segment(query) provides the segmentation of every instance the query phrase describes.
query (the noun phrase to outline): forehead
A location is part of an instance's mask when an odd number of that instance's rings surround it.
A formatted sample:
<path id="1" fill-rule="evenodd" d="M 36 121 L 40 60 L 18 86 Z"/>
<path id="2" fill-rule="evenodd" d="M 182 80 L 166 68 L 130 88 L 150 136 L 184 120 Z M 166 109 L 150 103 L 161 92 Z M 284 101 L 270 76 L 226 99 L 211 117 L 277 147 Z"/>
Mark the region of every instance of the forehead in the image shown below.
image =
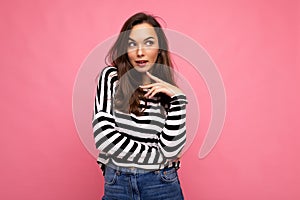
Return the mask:
<path id="1" fill-rule="evenodd" d="M 142 40 L 146 39 L 144 38 L 152 37 L 157 38 L 157 36 L 154 27 L 147 23 L 143 23 L 141 24 L 135 25 L 132 29 L 129 35 L 129 37 L 137 41 Z"/>

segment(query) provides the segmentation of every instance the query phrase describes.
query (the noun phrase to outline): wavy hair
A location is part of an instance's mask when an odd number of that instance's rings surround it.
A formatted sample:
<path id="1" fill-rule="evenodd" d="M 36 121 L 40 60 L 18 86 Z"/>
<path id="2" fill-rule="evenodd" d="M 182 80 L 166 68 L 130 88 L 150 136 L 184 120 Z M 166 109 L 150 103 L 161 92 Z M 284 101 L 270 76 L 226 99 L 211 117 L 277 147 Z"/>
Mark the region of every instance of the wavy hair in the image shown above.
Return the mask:
<path id="1" fill-rule="evenodd" d="M 147 23 L 153 26 L 158 38 L 159 51 L 156 62 L 151 69 L 151 73 L 161 79 L 173 85 L 176 85 L 174 80 L 173 69 L 173 65 L 170 57 L 168 44 L 166 36 L 155 16 L 141 12 L 139 12 L 130 17 L 124 24 L 116 41 L 110 49 L 105 59 L 113 66 L 117 68 L 119 83 L 116 89 L 114 100 L 114 109 L 127 113 L 133 113 L 139 116 L 143 114 L 143 110 L 139 106 L 140 99 L 142 99 L 147 103 L 147 99 L 143 99 L 143 92 L 139 87 L 142 83 L 142 77 L 140 73 L 136 71 L 130 62 L 127 53 L 128 41 L 130 33 L 133 27 L 138 24 Z M 170 99 L 166 94 L 158 93 L 159 100 L 164 108 L 168 110 Z"/>

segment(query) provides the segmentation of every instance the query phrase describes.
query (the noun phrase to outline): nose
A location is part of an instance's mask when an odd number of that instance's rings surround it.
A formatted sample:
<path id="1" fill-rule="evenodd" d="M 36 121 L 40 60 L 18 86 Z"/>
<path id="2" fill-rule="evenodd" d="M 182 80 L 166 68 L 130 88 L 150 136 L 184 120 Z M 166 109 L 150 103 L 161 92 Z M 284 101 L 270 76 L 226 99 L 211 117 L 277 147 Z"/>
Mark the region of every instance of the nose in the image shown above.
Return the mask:
<path id="1" fill-rule="evenodd" d="M 143 48 L 140 44 L 137 50 L 137 56 L 140 57 L 144 56 Z"/>

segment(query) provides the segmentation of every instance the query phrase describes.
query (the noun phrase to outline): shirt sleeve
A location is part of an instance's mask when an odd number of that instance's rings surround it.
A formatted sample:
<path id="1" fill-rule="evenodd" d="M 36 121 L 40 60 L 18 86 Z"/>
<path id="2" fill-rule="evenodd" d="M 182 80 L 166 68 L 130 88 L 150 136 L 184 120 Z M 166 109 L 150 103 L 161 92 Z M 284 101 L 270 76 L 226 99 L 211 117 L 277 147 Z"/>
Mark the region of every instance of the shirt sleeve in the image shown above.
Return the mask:
<path id="1" fill-rule="evenodd" d="M 170 106 L 167 116 L 166 120 L 165 125 L 160 135 L 159 140 L 159 146 L 165 158 L 172 160 L 177 159 L 177 158 L 182 150 L 186 142 L 186 106 L 187 102 L 186 97 L 184 94 L 178 94 L 171 97 Z"/>
<path id="2" fill-rule="evenodd" d="M 97 91 L 95 97 L 93 117 L 93 121 L 92 123 L 95 142 L 96 148 L 107 155 L 119 160 L 123 162 L 134 162 L 146 164 L 160 164 L 166 161 L 161 151 L 158 147 L 154 146 L 150 146 L 144 143 L 139 142 L 134 140 L 130 138 L 124 133 L 120 132 L 116 129 L 116 124 L 112 109 L 113 105 L 113 96 L 116 84 L 117 84 L 117 68 L 110 66 L 103 69 L 98 79 Z"/>

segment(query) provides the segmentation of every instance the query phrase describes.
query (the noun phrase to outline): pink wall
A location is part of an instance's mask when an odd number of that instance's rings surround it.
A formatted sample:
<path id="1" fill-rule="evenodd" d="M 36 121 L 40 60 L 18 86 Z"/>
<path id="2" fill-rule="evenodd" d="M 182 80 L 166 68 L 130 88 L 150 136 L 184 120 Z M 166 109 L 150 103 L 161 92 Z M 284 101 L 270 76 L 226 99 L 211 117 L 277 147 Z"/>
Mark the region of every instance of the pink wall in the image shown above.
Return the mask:
<path id="1" fill-rule="evenodd" d="M 211 153 L 203 159 L 198 158 L 199 149 L 207 131 L 210 119 L 210 101 L 208 92 L 193 85 L 200 102 L 201 121 L 198 133 L 192 145 L 184 155 L 180 172 L 181 181 L 186 199 L 222 200 L 279 199 L 295 200 L 300 198 L 300 164 L 299 160 L 300 144 L 300 124 L 297 119 L 300 110 L 299 91 L 300 80 L 299 59 L 299 5 L 296 1 L 261 1 L 257 0 L 246 3 L 239 1 L 177 1 L 170 4 L 165 1 L 149 1 L 133 0 L 120 4 L 120 1 L 33 1 L 29 2 L 13 0 L 6 3 L 2 2 L 0 7 L 1 35 L 0 85 L 1 97 L 1 136 L 0 199 L 11 200 L 22 199 L 31 200 L 100 199 L 103 192 L 103 178 L 93 156 L 86 150 L 78 136 L 74 123 L 72 111 L 72 93 L 76 75 L 82 62 L 94 47 L 119 31 L 124 20 L 137 11 L 148 11 L 163 18 L 167 23 L 167 27 L 190 36 L 205 48 L 216 64 L 224 82 L 227 99 L 227 111 L 225 124 L 220 139 Z"/>

